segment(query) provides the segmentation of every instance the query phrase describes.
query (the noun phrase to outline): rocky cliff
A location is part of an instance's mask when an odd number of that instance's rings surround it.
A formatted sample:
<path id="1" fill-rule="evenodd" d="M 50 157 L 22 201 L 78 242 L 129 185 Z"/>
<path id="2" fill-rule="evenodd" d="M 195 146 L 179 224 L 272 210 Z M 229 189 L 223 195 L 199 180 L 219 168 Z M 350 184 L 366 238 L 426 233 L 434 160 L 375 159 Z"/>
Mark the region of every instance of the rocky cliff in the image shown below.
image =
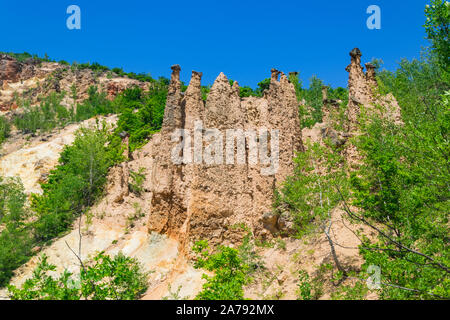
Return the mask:
<path id="1" fill-rule="evenodd" d="M 262 97 L 240 98 L 238 82 L 231 83 L 222 72 L 214 82 L 205 102 L 202 98 L 201 87 L 202 73 L 193 71 L 188 88 L 183 93 L 180 78 L 181 66 L 173 65 L 161 132 L 153 135 L 150 142 L 132 154 L 126 154 L 127 161 L 111 169 L 104 198 L 90 210 L 90 219 L 83 217 L 81 226 L 82 236 L 82 260 L 87 259 L 98 250 L 113 255 L 120 251 L 141 261 L 147 270 L 153 270 L 146 299 L 159 299 L 168 294 L 168 286 L 182 288 L 180 295 L 194 297 L 202 285 L 201 271 L 191 267 L 189 247 L 196 239 L 207 239 L 210 243 L 236 246 L 242 239 L 244 231 L 232 227 L 244 223 L 258 239 L 269 240 L 283 231 L 288 231 L 290 222 L 283 216 L 272 214 L 273 191 L 294 171 L 294 157 L 297 152 L 303 152 L 307 141 L 322 143 L 328 137 L 337 145 L 344 146 L 343 152 L 350 163 L 358 156 L 348 138 L 357 134 L 358 116 L 363 108 L 376 110 L 378 104 L 390 109 L 395 117 L 400 118 L 395 100 L 378 95 L 374 67 L 366 64 L 367 72 L 363 73 L 360 50 L 355 49 L 350 53 L 349 78 L 349 102 L 347 110 L 347 130 L 340 132 L 332 127 L 333 109 L 339 107 L 340 102 L 328 99 L 326 87 L 323 92 L 323 122 L 302 130 L 299 123 L 298 102 L 293 85 L 283 73 L 272 68 L 270 85 Z M 301 239 L 285 238 L 285 247 L 258 248 L 265 270 L 255 276 L 255 282 L 246 289 L 246 296 L 254 298 L 295 298 L 300 267 L 313 275 L 319 265 L 332 262 L 329 241 L 322 232 Z M 340 210 L 333 210 L 330 223 L 332 239 L 341 245 L 335 248 L 338 257 L 343 265 L 357 270 L 361 264 L 357 247 L 360 243 L 354 232 L 361 231 L 359 226 L 346 224 Z M 66 242 L 72 247 L 78 246 L 79 232 L 75 229 L 43 250 L 61 272 L 65 267 L 74 272 L 79 268 L 77 259 L 67 248 Z M 27 67 L 17 66 L 9 59 L 4 59 L 0 74 L 4 87 L 17 82 L 16 74 Z M 142 194 L 136 195 L 129 191 L 130 172 L 141 170 L 146 174 Z M 19 269 L 12 283 L 19 284 L 30 276 L 37 261 L 36 257 Z M 127 135 L 123 134 L 123 143 L 127 144 Z"/>
<path id="2" fill-rule="evenodd" d="M 223 73 L 217 77 L 204 103 L 201 94 L 201 73 L 193 71 L 191 80 L 186 92 L 182 94 L 179 78 L 180 66 L 172 66 L 173 72 L 168 95 L 163 127 L 160 134 L 152 138 L 152 155 L 155 165 L 150 171 L 153 192 L 150 218 L 148 222 L 148 230 L 179 237 L 193 239 L 205 238 L 214 243 L 236 242 L 239 236 L 228 227 L 244 222 L 258 234 L 264 235 L 268 232 L 264 227 L 264 214 L 271 211 L 273 190 L 293 171 L 293 159 L 295 153 L 303 149 L 299 124 L 298 105 L 293 86 L 283 73 L 278 81 L 278 70 L 272 70 L 272 78 L 269 90 L 265 94 L 263 98 L 252 97 L 240 99 L 238 82 L 231 84 Z M 274 164 L 265 161 L 263 152 L 256 154 L 253 145 L 262 141 L 257 131 L 263 128 L 268 130 L 279 129 L 278 137 L 272 137 L 268 144 L 278 139 L 278 150 L 272 149 L 272 155 L 278 162 L 276 170 L 267 173 Z M 180 129 L 187 134 L 192 133 L 192 138 L 184 137 L 186 143 L 181 151 L 180 157 L 187 157 L 183 152 L 191 152 L 192 161 L 183 161 L 186 163 L 175 163 L 171 153 L 178 141 L 174 142 L 171 135 Z M 215 151 L 216 162 L 212 164 L 204 163 L 208 141 L 193 141 L 201 138 L 203 133 L 220 133 L 219 149 Z M 232 145 L 228 144 L 230 136 L 221 133 L 231 133 L 230 129 L 235 134 Z M 238 156 L 241 151 L 242 159 Z"/>

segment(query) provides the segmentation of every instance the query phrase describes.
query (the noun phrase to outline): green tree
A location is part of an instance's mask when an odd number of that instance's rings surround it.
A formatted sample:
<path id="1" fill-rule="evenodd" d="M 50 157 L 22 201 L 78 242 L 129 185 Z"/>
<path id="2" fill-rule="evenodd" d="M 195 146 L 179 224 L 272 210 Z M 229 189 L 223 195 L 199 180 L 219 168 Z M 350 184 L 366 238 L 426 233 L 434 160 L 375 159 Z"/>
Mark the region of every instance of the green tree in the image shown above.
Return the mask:
<path id="1" fill-rule="evenodd" d="M 194 245 L 193 250 L 197 255 L 197 260 L 194 266 L 196 268 L 202 268 L 215 273 L 211 276 L 205 274 L 202 276 L 206 281 L 201 292 L 197 295 L 195 299 L 200 300 L 240 300 L 244 299 L 244 295 L 243 286 L 249 282 L 248 271 L 248 267 L 243 261 L 238 250 L 230 247 L 220 246 L 216 253 L 211 253 L 207 241 L 199 241 Z"/>
<path id="2" fill-rule="evenodd" d="M 0 287 L 5 285 L 13 274 L 12 271 L 28 260 L 33 243 L 31 229 L 23 222 L 29 217 L 29 213 L 25 206 L 26 196 L 23 190 L 23 186 L 19 179 L 7 178 L 7 179 L 0 177 L 0 225 L 5 226 L 0 235 Z"/>
<path id="3" fill-rule="evenodd" d="M 75 278 L 72 273 L 66 270 L 56 278 L 53 277 L 48 273 L 56 271 L 56 266 L 48 263 L 48 257 L 43 254 L 36 269 L 34 270 L 32 278 L 26 280 L 22 287 L 8 286 L 9 293 L 12 300 L 77 300 L 81 299 L 104 300 L 131 300 L 139 298 L 146 290 L 148 286 L 148 273 L 144 271 L 140 263 L 135 259 L 127 257 L 120 253 L 113 258 L 101 252 L 94 257 L 92 265 L 86 268 L 82 268 L 80 276 Z"/>
<path id="4" fill-rule="evenodd" d="M 38 241 L 47 241 L 58 235 L 69 228 L 74 218 L 82 213 L 84 209 L 92 205 L 97 198 L 101 195 L 109 167 L 115 162 L 114 153 L 108 144 L 108 129 L 104 123 L 102 129 L 81 129 L 77 133 L 73 144 L 64 148 L 59 160 L 59 164 L 49 177 L 47 183 L 42 185 L 43 195 L 34 195 L 32 202 L 32 207 L 37 214 L 38 218 L 33 224 L 35 231 L 35 236 Z"/>
<path id="5" fill-rule="evenodd" d="M 450 3 L 445 0 L 431 0 L 431 4 L 426 6 L 425 11 L 426 21 L 424 26 L 427 34 L 427 38 L 430 40 L 432 47 L 436 52 L 440 63 L 447 72 L 450 65 L 450 52 L 449 37 L 450 15 Z"/>
<path id="6" fill-rule="evenodd" d="M 11 128 L 9 121 L 4 117 L 2 116 L 0 116 L 0 145 L 9 137 Z"/>

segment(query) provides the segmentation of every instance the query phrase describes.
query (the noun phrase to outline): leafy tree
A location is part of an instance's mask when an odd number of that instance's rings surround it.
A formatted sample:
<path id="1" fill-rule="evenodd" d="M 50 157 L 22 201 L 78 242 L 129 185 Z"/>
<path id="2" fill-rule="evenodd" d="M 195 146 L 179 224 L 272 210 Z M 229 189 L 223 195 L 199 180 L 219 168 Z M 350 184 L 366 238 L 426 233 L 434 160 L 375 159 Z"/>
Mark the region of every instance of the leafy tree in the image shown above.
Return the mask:
<path id="1" fill-rule="evenodd" d="M 248 283 L 250 279 L 247 274 L 248 270 L 248 266 L 243 261 L 239 254 L 239 250 L 221 245 L 216 253 L 211 253 L 207 241 L 199 241 L 194 245 L 193 250 L 197 255 L 197 260 L 194 266 L 196 268 L 202 268 L 215 273 L 211 276 L 205 274 L 202 276 L 206 281 L 201 292 L 197 295 L 195 299 L 200 300 L 242 300 L 244 297 L 243 286 Z"/>
<path id="2" fill-rule="evenodd" d="M 339 184 L 345 191 L 347 188 L 346 176 L 343 169 L 344 165 L 342 157 L 339 153 L 328 147 L 316 143 L 308 146 L 306 151 L 298 154 L 294 160 L 295 166 L 295 170 L 293 175 L 287 178 L 283 185 L 275 194 L 275 200 L 274 205 L 276 213 L 280 214 L 284 211 L 288 210 L 294 219 L 295 226 L 297 231 L 296 237 L 299 238 L 306 234 L 317 230 L 323 227 L 323 223 L 329 216 L 329 212 L 339 203 L 340 199 L 334 188 L 334 184 Z M 318 168 L 325 168 L 324 172 L 319 172 Z"/>
<path id="3" fill-rule="evenodd" d="M 256 96 L 256 94 L 251 87 L 245 86 L 239 88 L 240 92 L 239 94 L 241 98 L 245 97 Z"/>
<path id="4" fill-rule="evenodd" d="M 88 90 L 88 98 L 80 104 L 77 105 L 75 117 L 76 121 L 82 121 L 90 118 L 97 115 L 106 115 L 117 112 L 114 106 L 111 101 L 106 98 L 106 92 L 99 92 L 97 86 L 90 86 Z"/>
<path id="5" fill-rule="evenodd" d="M 45 97 L 39 106 L 31 107 L 29 101 L 23 101 L 22 104 L 24 109 L 23 113 L 15 116 L 12 121 L 18 129 L 25 133 L 35 133 L 39 130 L 41 132 L 47 132 L 57 127 L 61 127 L 73 121 L 74 114 L 72 109 L 68 109 L 60 104 L 66 93 L 60 93 L 60 94 L 53 92 L 49 96 Z"/>
<path id="6" fill-rule="evenodd" d="M 450 3 L 445 0 L 432 0 L 430 4 L 426 6 L 425 12 L 426 20 L 424 27 L 427 34 L 427 38 L 430 40 L 432 47 L 437 54 L 440 65 L 448 72 L 448 68 L 450 67 L 450 52 L 449 37 L 450 15 Z"/>
<path id="7" fill-rule="evenodd" d="M 0 146 L 9 136 L 11 127 L 9 122 L 5 117 L 1 116 L 0 117 Z"/>
<path id="8" fill-rule="evenodd" d="M 77 300 L 81 299 L 104 300 L 130 300 L 139 298 L 146 290 L 148 286 L 148 273 L 143 271 L 142 267 L 139 262 L 135 259 L 127 257 L 120 253 L 113 258 L 101 252 L 94 257 L 94 264 L 82 270 L 78 279 L 73 277 L 73 274 L 65 270 L 58 278 L 54 278 L 48 273 L 56 270 L 56 266 L 48 263 L 48 257 L 43 255 L 37 267 L 33 273 L 33 277 L 25 281 L 21 289 L 11 285 L 7 287 L 12 300 Z"/>
<path id="9" fill-rule="evenodd" d="M 363 209 L 360 216 L 346 208 L 351 216 L 373 227 L 377 224 L 379 239 L 375 244 L 366 239 L 361 247 L 361 252 L 366 260 L 366 266 L 373 264 L 381 267 L 385 283 L 381 294 L 382 298 L 393 299 L 449 297 L 450 251 L 448 247 L 448 213 L 450 209 L 449 193 L 450 169 L 448 165 L 450 117 L 447 98 L 433 105 L 435 121 L 423 114 L 416 118 L 416 123 L 411 121 L 402 126 L 397 126 L 379 119 L 374 119 L 365 127 L 366 134 L 359 138 L 358 147 L 365 157 L 364 165 L 351 177 L 354 196 L 354 204 Z"/>
<path id="10" fill-rule="evenodd" d="M 267 78 L 262 81 L 258 83 L 258 86 L 256 90 L 257 96 L 263 97 L 262 96 L 264 91 L 269 89 L 270 85 L 271 78 Z"/>
<path id="11" fill-rule="evenodd" d="M 32 206 L 39 218 L 33 223 L 35 230 L 35 237 L 40 241 L 47 241 L 58 235 L 69 227 L 76 216 L 82 213 L 84 209 L 92 205 L 97 198 L 101 195 L 109 167 L 115 162 L 114 156 L 115 152 L 107 145 L 108 139 L 107 128 L 105 124 L 102 129 L 92 130 L 82 128 L 76 135 L 74 143 L 63 150 L 60 157 L 59 164 L 49 177 L 47 183 L 42 185 L 44 191 L 43 195 L 33 195 Z"/>
<path id="12" fill-rule="evenodd" d="M 301 100 L 302 96 L 302 91 L 303 93 L 302 86 L 302 82 L 299 76 L 298 72 L 294 72 L 289 74 L 289 80 L 294 86 L 296 94 L 298 100 Z"/>
<path id="13" fill-rule="evenodd" d="M 141 265 L 136 259 L 127 257 L 120 253 L 113 258 L 101 253 L 94 258 L 95 264 L 86 268 L 81 271 L 81 291 L 83 296 L 95 300 L 104 300 L 108 299 L 119 300 L 132 300 L 141 296 L 146 290 L 148 286 L 148 273 L 144 272 Z"/>
<path id="14" fill-rule="evenodd" d="M 33 244 L 31 230 L 25 225 L 24 221 L 29 215 L 28 211 L 25 207 L 26 196 L 23 190 L 23 186 L 18 179 L 9 178 L 5 179 L 0 176 L 0 225 L 5 226 L 0 235 L 0 286 L 5 285 L 12 275 L 12 271 L 28 260 L 29 255 Z"/>
<path id="15" fill-rule="evenodd" d="M 324 84 L 322 80 L 314 76 L 310 80 L 310 84 L 308 89 L 302 91 L 301 98 L 305 100 L 307 106 L 311 110 L 307 110 L 305 107 L 301 107 L 300 110 L 301 124 L 302 128 L 307 127 L 311 127 L 318 122 L 322 122 L 322 109 L 323 105 L 322 94 L 322 88 Z"/>
<path id="16" fill-rule="evenodd" d="M 56 266 L 48 263 L 48 257 L 44 254 L 40 260 L 39 264 L 33 272 L 33 277 L 26 280 L 21 289 L 11 285 L 7 285 L 11 300 L 79 300 L 80 298 L 79 290 L 76 286 L 76 282 L 71 278 L 72 274 L 66 270 L 58 279 L 55 279 L 47 273 L 56 271 Z"/>
<path id="17" fill-rule="evenodd" d="M 119 118 L 112 143 L 116 145 L 120 144 L 119 132 L 127 132 L 129 135 L 129 146 L 131 152 L 147 143 L 152 134 L 160 130 L 162 123 L 164 114 L 165 102 L 167 94 L 167 85 L 159 84 L 150 89 L 149 93 L 143 93 L 141 88 L 137 88 L 127 89 L 115 99 L 114 104 L 120 106 L 120 113 Z"/>
<path id="18" fill-rule="evenodd" d="M 26 196 L 24 192 L 23 186 L 19 178 L 2 178 L 0 175 L 0 223 L 9 223 L 11 222 L 18 223 L 25 219 L 27 215 L 27 211 L 25 208 Z"/>

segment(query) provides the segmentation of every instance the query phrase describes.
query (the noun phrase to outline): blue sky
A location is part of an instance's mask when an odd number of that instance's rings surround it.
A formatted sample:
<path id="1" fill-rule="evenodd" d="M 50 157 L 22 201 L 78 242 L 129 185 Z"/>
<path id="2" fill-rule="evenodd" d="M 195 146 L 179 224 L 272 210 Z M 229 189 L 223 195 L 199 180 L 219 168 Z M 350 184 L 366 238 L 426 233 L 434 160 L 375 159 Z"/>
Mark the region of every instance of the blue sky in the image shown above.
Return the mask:
<path id="1" fill-rule="evenodd" d="M 221 71 L 242 85 L 256 86 L 258 82 L 270 76 L 270 70 L 273 66 L 285 72 L 299 71 L 304 82 L 314 74 L 333 86 L 347 86 L 347 74 L 345 68 L 349 62 L 348 52 L 355 47 L 359 47 L 363 54 L 363 61 L 368 61 L 375 57 L 383 59 L 386 68 L 392 70 L 400 59 L 419 57 L 422 47 L 427 45 L 423 28 L 425 0 L 351 0 L 333 1 L 329 0 L 259 1 L 212 0 L 208 1 L 141 1 L 131 0 L 123 1 L 83 0 L 61 1 L 11 1 L 1 0 L 0 5 L 0 51 L 28 52 L 43 55 L 47 53 L 52 59 L 83 62 L 97 62 L 110 67 L 123 67 L 125 71 L 148 72 L 154 77 L 170 75 L 170 66 L 176 63 L 182 66 L 182 80 L 188 83 L 192 69 L 203 72 L 203 84 L 211 84 Z M 75 4 L 81 8 L 81 30 L 68 30 L 66 26 L 67 6 Z M 370 30 L 366 27 L 367 7 L 373 4 L 381 7 L 381 30 Z"/>

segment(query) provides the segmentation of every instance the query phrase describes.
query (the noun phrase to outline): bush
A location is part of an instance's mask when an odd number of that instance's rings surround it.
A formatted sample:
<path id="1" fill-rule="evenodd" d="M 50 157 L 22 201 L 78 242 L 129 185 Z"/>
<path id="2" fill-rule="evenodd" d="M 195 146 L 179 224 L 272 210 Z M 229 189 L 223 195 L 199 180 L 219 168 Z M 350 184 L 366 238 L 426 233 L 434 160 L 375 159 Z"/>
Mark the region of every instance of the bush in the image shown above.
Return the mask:
<path id="1" fill-rule="evenodd" d="M 11 128 L 10 124 L 7 119 L 2 116 L 0 116 L 0 145 L 9 137 Z"/>
<path id="2" fill-rule="evenodd" d="M 106 92 L 99 92 L 97 86 L 90 86 L 88 90 L 88 98 L 82 103 L 77 105 L 75 119 L 77 122 L 89 119 L 97 115 L 106 115 L 118 112 L 113 103 L 106 98 Z"/>
<path id="3" fill-rule="evenodd" d="M 64 126 L 69 123 L 72 122 L 74 117 L 73 110 L 61 105 L 61 102 L 64 97 L 64 93 L 59 94 L 53 92 L 41 102 L 40 106 L 34 107 L 30 107 L 27 101 L 23 102 L 24 113 L 17 115 L 13 118 L 14 125 L 24 133 L 35 133 L 39 130 L 41 132 L 48 132 L 55 128 Z"/>
<path id="4" fill-rule="evenodd" d="M 24 193 L 22 184 L 19 180 L 10 178 L 6 179 L 0 177 L 0 224 L 6 228 L 0 234 L 0 287 L 4 286 L 9 280 L 13 274 L 13 270 L 21 265 L 28 260 L 31 250 L 33 244 L 31 231 L 27 227 L 24 222 L 29 215 L 25 207 L 26 196 Z"/>
<path id="5" fill-rule="evenodd" d="M 109 167 L 115 163 L 115 155 L 118 153 L 107 144 L 109 138 L 106 126 L 100 129 L 80 129 L 73 144 L 64 148 L 59 160 L 59 164 L 49 177 L 47 183 L 42 185 L 43 195 L 33 195 L 32 206 L 39 218 L 33 223 L 35 230 L 35 236 L 38 241 L 48 241 L 69 228 L 74 218 L 94 203 L 102 193 Z"/>
<path id="6" fill-rule="evenodd" d="M 248 283 L 250 279 L 247 275 L 248 270 L 248 266 L 243 262 L 238 250 L 230 247 L 220 246 L 217 252 L 213 254 L 209 251 L 208 245 L 206 241 L 199 241 L 194 245 L 193 250 L 197 255 L 197 260 L 194 266 L 196 268 L 203 268 L 216 274 L 212 277 L 205 274 L 201 277 L 207 280 L 201 292 L 197 295 L 195 299 L 200 300 L 240 300 L 244 299 L 243 286 Z"/>
<path id="7" fill-rule="evenodd" d="M 130 177 L 132 181 L 129 183 L 129 187 L 130 191 L 138 196 L 140 196 L 144 190 L 143 188 L 143 184 L 145 181 L 146 176 L 145 175 L 145 168 L 139 168 L 138 172 L 136 172 L 132 170 L 130 170 Z"/>
<path id="8" fill-rule="evenodd" d="M 131 300 L 139 298 L 146 290 L 148 286 L 148 273 L 144 272 L 139 262 L 135 259 L 127 257 L 120 253 L 113 258 L 110 257 L 101 252 L 94 259 L 95 264 L 81 270 L 80 279 L 74 279 L 72 274 L 66 270 L 56 279 L 50 276 L 48 273 L 55 270 L 56 266 L 48 263 L 48 257 L 43 255 L 36 269 L 34 270 L 32 278 L 27 280 L 21 288 L 13 286 L 8 286 L 8 290 L 12 300 L 78 300 L 82 298 L 96 300 Z"/>
<path id="9" fill-rule="evenodd" d="M 132 88 L 126 90 L 115 99 L 114 104 L 120 107 L 120 113 L 119 118 L 112 143 L 118 145 L 121 141 L 118 133 L 125 132 L 129 133 L 129 147 L 131 152 L 146 144 L 151 135 L 160 130 L 162 124 L 167 93 L 167 85 L 159 84 L 153 87 L 149 92 L 144 94 L 140 88 Z"/>

